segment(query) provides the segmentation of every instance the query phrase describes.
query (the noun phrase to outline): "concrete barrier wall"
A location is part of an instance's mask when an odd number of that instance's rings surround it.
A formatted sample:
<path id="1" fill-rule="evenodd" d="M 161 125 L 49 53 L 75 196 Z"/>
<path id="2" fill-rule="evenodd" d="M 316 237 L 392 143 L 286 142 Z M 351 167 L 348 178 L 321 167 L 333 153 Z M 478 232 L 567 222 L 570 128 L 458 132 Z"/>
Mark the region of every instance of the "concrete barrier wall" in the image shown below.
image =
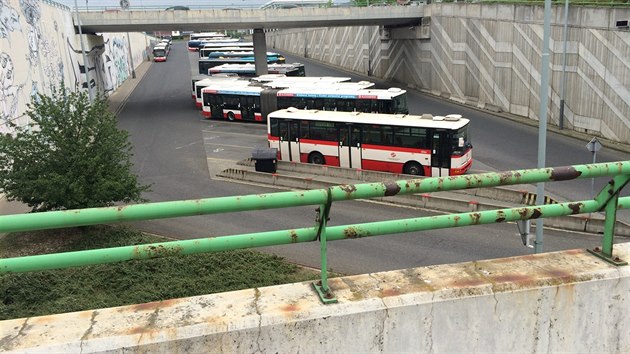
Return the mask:
<path id="1" fill-rule="evenodd" d="M 342 68 L 398 82 L 400 86 L 414 88 L 463 103 L 498 112 L 506 112 L 538 121 L 540 109 L 541 51 L 543 31 L 543 6 L 467 3 L 434 3 L 425 6 L 425 14 L 430 14 L 420 27 L 429 27 L 428 31 L 412 28 L 390 30 L 376 27 L 345 27 L 279 31 L 267 33 L 269 45 L 338 66 Z M 630 30 L 614 26 L 617 20 L 630 20 L 630 8 L 622 8 L 571 6 L 568 17 L 567 55 L 564 128 L 596 135 L 621 143 L 630 144 Z M 563 66 L 563 36 L 564 14 L 563 6 L 554 6 L 552 15 L 549 113 L 549 124 L 558 125 Z"/>
<path id="2" fill-rule="evenodd" d="M 38 352 L 109 353 L 132 352 L 189 353 L 274 353 L 307 353 L 478 352 L 510 352 L 527 353 L 572 352 L 629 353 L 630 346 L 630 266 L 616 267 L 581 249 L 560 252 L 410 269 L 330 279 L 330 288 L 338 300 L 336 304 L 322 305 L 310 283 L 300 283 L 230 292 L 114 308 L 4 321 L 0 322 L 0 350 L 9 353 Z M 630 259 L 630 243 L 615 245 L 615 255 L 626 260 Z"/>
<path id="3" fill-rule="evenodd" d="M 149 57 L 152 39 L 140 33 L 117 33 L 98 35 L 83 35 L 83 41 L 87 62 L 87 75 L 85 69 L 80 38 L 74 31 L 71 8 L 48 1 L 28 1 L 8 0 L 0 2 L 0 11 L 3 19 L 0 23 L 0 104 L 0 133 L 9 132 L 7 122 L 12 121 L 20 125 L 28 124 L 28 118 L 25 114 L 27 105 L 37 93 L 51 94 L 51 86 L 59 86 L 62 82 L 70 90 L 78 89 L 85 90 L 89 87 L 94 93 L 99 92 L 108 95 L 117 89 L 132 73 L 132 62 L 134 69 Z"/>

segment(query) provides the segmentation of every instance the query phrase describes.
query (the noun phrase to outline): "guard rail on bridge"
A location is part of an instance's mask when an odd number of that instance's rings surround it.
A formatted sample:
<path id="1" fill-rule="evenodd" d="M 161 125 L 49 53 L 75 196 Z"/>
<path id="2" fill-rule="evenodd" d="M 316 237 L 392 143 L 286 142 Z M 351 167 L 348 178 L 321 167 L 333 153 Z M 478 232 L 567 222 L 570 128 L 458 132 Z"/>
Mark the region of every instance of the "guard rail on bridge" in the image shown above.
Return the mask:
<path id="1" fill-rule="evenodd" d="M 35 256 L 0 259 L 0 272 L 26 272 L 170 256 L 319 241 L 321 252 L 321 280 L 313 284 L 323 303 L 332 303 L 336 301 L 328 286 L 327 267 L 327 241 L 350 239 L 416 231 L 572 215 L 604 211 L 606 218 L 602 245 L 588 252 L 615 265 L 626 265 L 627 261 L 613 255 L 613 242 L 617 208 L 630 208 L 630 197 L 619 197 L 620 190 L 630 181 L 630 161 L 616 162 L 457 176 L 406 180 L 387 183 L 348 184 L 315 190 L 142 204 L 123 206 L 0 216 L 0 233 L 59 228 L 129 221 L 155 219 L 312 205 L 319 205 L 315 225 L 311 227 L 209 238 Z M 543 182 L 560 181 L 610 176 L 612 180 L 591 200 L 435 216 L 327 227 L 332 202 L 409 194 Z"/>

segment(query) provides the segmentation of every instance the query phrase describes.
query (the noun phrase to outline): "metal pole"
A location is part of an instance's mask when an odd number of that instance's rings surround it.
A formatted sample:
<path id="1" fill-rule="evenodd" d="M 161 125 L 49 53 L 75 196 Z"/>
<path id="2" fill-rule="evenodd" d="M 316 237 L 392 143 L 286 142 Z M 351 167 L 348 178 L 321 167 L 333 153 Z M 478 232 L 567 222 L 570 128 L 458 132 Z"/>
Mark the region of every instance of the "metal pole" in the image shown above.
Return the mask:
<path id="1" fill-rule="evenodd" d="M 590 196 L 595 198 L 594 189 L 595 178 L 591 178 L 591 192 Z M 594 163 L 596 163 L 596 151 L 594 151 L 592 152 L 593 156 L 592 161 Z"/>
<path id="2" fill-rule="evenodd" d="M 233 250 L 317 241 L 318 227 L 308 227 L 228 236 L 176 241 L 62 253 L 0 259 L 0 273 L 37 271 L 89 265 L 113 263 L 122 261 L 157 258 L 161 257 Z M 601 210 L 602 206 L 595 200 L 584 200 L 584 201 L 545 205 L 540 207 L 535 206 L 443 215 L 335 226 L 326 228 L 326 237 L 328 241 L 343 240 L 429 230 L 505 222 L 543 217 L 556 217 L 565 215 L 585 213 Z M 630 197 L 619 198 L 619 203 L 629 205 Z M 615 205 L 608 204 L 611 211 L 615 209 Z"/>
<path id="3" fill-rule="evenodd" d="M 227 213 L 237 211 L 262 210 L 320 204 L 326 203 L 328 199 L 328 189 L 320 189 L 295 192 L 287 192 L 163 202 L 85 209 L 19 214 L 0 215 L 0 233 L 50 229 L 132 221 Z M 456 176 L 403 180 L 392 182 L 368 183 L 330 187 L 332 201 L 340 201 L 453 190 L 477 188 L 485 188 L 504 185 L 529 184 L 544 181 L 560 181 L 625 174 L 630 174 L 630 161 L 616 162 L 523 170 Z"/>
<path id="4" fill-rule="evenodd" d="M 128 47 L 130 66 L 131 64 L 131 70 L 132 78 L 135 79 L 136 77 L 135 69 L 134 67 L 132 51 L 131 46 L 131 40 L 129 32 L 127 32 Z"/>
<path id="5" fill-rule="evenodd" d="M 90 103 L 93 102 L 93 94 L 90 85 L 90 81 L 89 71 L 86 52 L 83 38 L 81 22 L 79 16 L 77 0 L 74 0 L 76 19 L 77 17 L 77 22 L 80 39 L 81 50 L 82 52 L 83 64 L 85 72 L 85 77 L 87 84 L 88 95 Z"/>
<path id="6" fill-rule="evenodd" d="M 568 4 L 569 0 L 565 0 L 564 13 L 564 19 L 563 42 L 563 64 L 562 68 L 561 91 L 561 95 L 559 115 L 559 129 L 563 130 L 564 126 L 564 104 L 565 98 L 566 76 L 566 65 L 567 43 L 568 21 Z"/>
<path id="7" fill-rule="evenodd" d="M 547 106 L 549 86 L 549 43 L 551 15 L 551 0 L 545 0 L 544 13 L 543 42 L 541 68 L 540 106 L 538 146 L 538 161 L 537 168 L 545 168 L 546 146 L 547 114 L 548 110 Z M 537 219 L 536 224 L 536 228 L 535 253 L 543 253 L 543 219 Z M 537 183 L 537 193 L 536 204 L 540 206 L 544 204 L 544 181 Z"/>

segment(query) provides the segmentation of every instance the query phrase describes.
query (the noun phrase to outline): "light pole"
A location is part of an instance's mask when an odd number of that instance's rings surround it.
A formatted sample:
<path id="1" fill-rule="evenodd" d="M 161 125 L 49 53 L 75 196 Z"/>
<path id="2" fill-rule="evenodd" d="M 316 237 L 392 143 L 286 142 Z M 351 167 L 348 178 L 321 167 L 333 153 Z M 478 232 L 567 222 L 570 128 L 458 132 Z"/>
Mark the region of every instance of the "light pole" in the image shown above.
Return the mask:
<path id="1" fill-rule="evenodd" d="M 559 115 L 559 129 L 562 130 L 564 125 L 564 102 L 565 98 L 566 76 L 566 67 L 567 39 L 568 17 L 568 4 L 569 0 L 565 0 L 564 13 L 564 18 L 563 41 L 563 64 L 562 68 L 561 89 L 561 95 Z"/>
<path id="2" fill-rule="evenodd" d="M 541 66 L 540 101 L 539 134 L 538 137 L 538 161 L 537 168 L 545 168 L 546 144 L 547 114 L 548 110 L 547 103 L 549 88 L 549 45 L 551 14 L 551 0 L 545 0 L 544 11 L 543 42 Z M 536 238 L 534 246 L 535 253 L 543 253 L 543 218 L 536 219 Z M 537 185 L 537 192 L 536 205 L 544 205 L 544 183 L 540 181 Z"/>
<path id="3" fill-rule="evenodd" d="M 132 79 L 136 79 L 136 75 L 133 60 L 131 45 L 131 41 L 129 32 L 127 32 L 128 50 L 129 59 L 131 68 Z"/>
<path id="4" fill-rule="evenodd" d="M 90 102 L 93 102 L 93 94 L 90 85 L 90 80 L 89 71 L 86 52 L 85 51 L 85 47 L 83 38 L 82 29 L 81 23 L 78 10 L 77 0 L 74 0 L 75 9 L 75 13 L 77 20 L 79 34 L 80 38 L 80 42 L 83 60 L 83 64 L 85 73 L 85 77 L 87 84 L 88 96 Z"/>

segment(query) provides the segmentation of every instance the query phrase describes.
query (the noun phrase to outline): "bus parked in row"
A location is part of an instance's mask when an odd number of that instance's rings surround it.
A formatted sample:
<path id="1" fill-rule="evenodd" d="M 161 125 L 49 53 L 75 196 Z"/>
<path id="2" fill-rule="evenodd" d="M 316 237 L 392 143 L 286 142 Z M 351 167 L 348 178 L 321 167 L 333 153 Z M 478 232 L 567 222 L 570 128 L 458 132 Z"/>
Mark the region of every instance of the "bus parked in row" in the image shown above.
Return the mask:
<path id="1" fill-rule="evenodd" d="M 229 43 L 207 43 L 203 45 L 203 46 L 199 48 L 199 57 L 207 57 L 209 52 L 218 51 L 224 51 L 228 50 L 239 51 L 254 51 L 253 42 L 233 42 Z"/>
<path id="2" fill-rule="evenodd" d="M 224 64 L 209 68 L 209 75 L 224 74 L 228 73 L 248 77 L 256 77 L 256 71 L 255 64 L 249 63 L 245 64 Z M 268 74 L 282 74 L 288 76 L 295 76 L 302 77 L 306 76 L 304 64 L 298 63 L 276 63 L 272 64 L 268 64 Z"/>
<path id="3" fill-rule="evenodd" d="M 246 84 L 250 83 L 244 78 L 242 78 L 236 75 L 223 75 L 211 76 L 203 75 L 199 75 L 192 78 L 192 98 L 195 102 L 196 107 L 202 109 L 202 89 L 213 84 L 224 84 L 228 82 L 236 81 L 240 81 Z"/>
<path id="4" fill-rule="evenodd" d="M 228 58 L 199 58 L 198 65 L 198 69 L 199 74 L 208 74 L 210 68 L 221 65 L 226 64 L 236 64 L 255 63 L 254 55 L 250 57 Z M 285 58 L 280 55 L 267 55 L 267 64 L 281 63 L 285 63 Z"/>
<path id="5" fill-rule="evenodd" d="M 191 39 L 188 42 L 188 51 L 198 51 L 207 44 L 211 43 L 220 44 L 224 46 L 233 45 L 231 44 L 240 42 L 240 39 L 227 37 L 226 36 L 218 37 L 220 36 L 214 37 L 197 37 L 194 39 L 192 38 L 193 36 L 191 35 Z"/>
<path id="6" fill-rule="evenodd" d="M 278 149 L 278 160 L 309 163 L 342 167 L 426 176 L 440 177 L 465 174 L 472 165 L 472 147 L 469 131 L 469 120 L 458 115 L 434 116 L 429 114 L 417 115 L 381 114 L 350 112 L 338 112 L 315 110 L 302 110 L 295 108 L 289 108 L 269 113 L 267 130 L 269 147 Z"/>
<path id="7" fill-rule="evenodd" d="M 315 109 L 331 111 L 348 111 L 394 113 L 404 114 L 408 113 L 406 91 L 398 88 L 382 89 L 375 89 L 369 88 L 374 84 L 367 82 L 352 83 L 348 82 L 311 82 L 279 84 L 272 81 L 264 87 L 247 86 L 235 87 L 208 86 L 202 90 L 203 101 L 202 114 L 207 118 L 261 122 L 265 124 L 267 115 L 271 112 L 283 108 L 296 107 L 300 109 Z"/>

